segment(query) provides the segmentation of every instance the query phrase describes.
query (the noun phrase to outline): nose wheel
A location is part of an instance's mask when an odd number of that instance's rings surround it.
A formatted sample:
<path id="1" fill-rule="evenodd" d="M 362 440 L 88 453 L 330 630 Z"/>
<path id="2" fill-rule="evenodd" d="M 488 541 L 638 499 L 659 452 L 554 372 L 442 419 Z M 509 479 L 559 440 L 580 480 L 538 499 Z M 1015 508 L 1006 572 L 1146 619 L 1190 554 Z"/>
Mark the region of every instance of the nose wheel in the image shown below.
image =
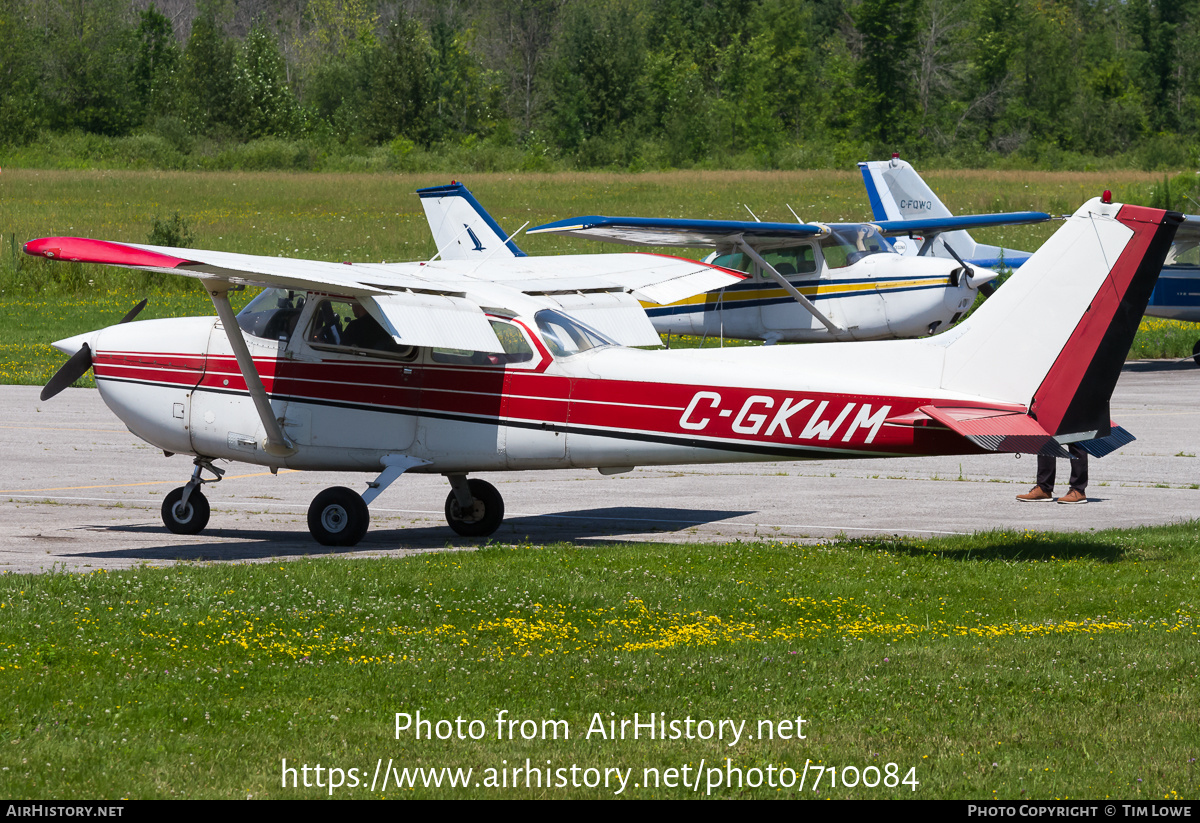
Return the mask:
<path id="1" fill-rule="evenodd" d="M 194 467 L 192 478 L 186 485 L 172 490 L 165 498 L 161 508 L 161 514 L 164 524 L 171 533 L 186 535 L 198 534 L 206 527 L 210 516 L 210 505 L 200 489 L 204 483 L 219 482 L 225 471 L 212 466 L 212 458 L 198 457 L 193 461 Z M 216 478 L 208 481 L 201 475 L 204 470 L 211 472 Z"/>
<path id="2" fill-rule="evenodd" d="M 323 491 L 314 498 L 308 510 L 307 520 L 310 532 L 319 544 L 329 546 L 352 546 L 360 542 L 368 530 L 370 517 L 367 504 L 359 494 L 345 487 L 333 487 Z"/>
<path id="3" fill-rule="evenodd" d="M 504 518 L 504 506 L 502 497 L 495 487 L 483 480 L 462 478 L 450 477 L 453 489 L 447 498 L 445 506 L 446 519 L 450 527 L 458 534 L 465 537 L 485 537 L 495 533 Z M 470 502 L 464 505 L 464 491 L 469 494 Z"/>
<path id="4" fill-rule="evenodd" d="M 206 497 L 197 489 L 192 490 L 185 503 L 183 499 L 185 487 L 178 487 L 170 492 L 165 498 L 161 508 L 162 519 L 168 530 L 175 534 L 188 535 L 197 534 L 203 530 L 209 521 L 210 507 Z"/>

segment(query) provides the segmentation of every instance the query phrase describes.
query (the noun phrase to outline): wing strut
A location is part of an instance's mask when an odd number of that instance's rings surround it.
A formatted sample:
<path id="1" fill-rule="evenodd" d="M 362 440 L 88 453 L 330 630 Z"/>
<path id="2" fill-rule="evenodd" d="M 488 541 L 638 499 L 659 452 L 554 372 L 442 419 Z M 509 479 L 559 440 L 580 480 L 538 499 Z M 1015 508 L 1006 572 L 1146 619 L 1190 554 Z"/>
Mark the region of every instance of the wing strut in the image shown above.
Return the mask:
<path id="1" fill-rule="evenodd" d="M 810 301 L 805 297 L 770 264 L 739 236 L 736 241 L 737 246 L 754 261 L 791 295 L 794 299 L 820 322 L 834 335 L 845 334 L 846 330 L 828 318 Z"/>
<path id="2" fill-rule="evenodd" d="M 267 436 L 263 448 L 266 453 L 275 457 L 287 457 L 296 453 L 297 449 L 284 434 L 274 414 L 264 387 L 230 305 L 228 294 L 230 284 L 206 280 L 205 285 L 235 355 L 238 364 Z"/>

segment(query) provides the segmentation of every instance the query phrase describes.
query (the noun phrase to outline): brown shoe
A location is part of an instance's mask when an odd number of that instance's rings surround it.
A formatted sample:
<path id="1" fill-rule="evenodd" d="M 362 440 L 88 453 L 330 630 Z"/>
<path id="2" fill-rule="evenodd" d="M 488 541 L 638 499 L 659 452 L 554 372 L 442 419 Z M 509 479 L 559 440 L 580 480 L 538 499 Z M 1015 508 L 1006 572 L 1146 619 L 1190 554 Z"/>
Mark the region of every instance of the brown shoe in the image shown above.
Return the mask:
<path id="1" fill-rule="evenodd" d="M 1054 500 L 1053 495 L 1036 485 L 1030 492 L 1016 496 L 1017 500 L 1023 502 L 1046 502 Z"/>
<path id="2" fill-rule="evenodd" d="M 1057 502 L 1063 504 L 1086 504 L 1088 501 L 1086 495 L 1078 490 L 1073 489 L 1068 492 L 1068 494 L 1058 499 Z"/>

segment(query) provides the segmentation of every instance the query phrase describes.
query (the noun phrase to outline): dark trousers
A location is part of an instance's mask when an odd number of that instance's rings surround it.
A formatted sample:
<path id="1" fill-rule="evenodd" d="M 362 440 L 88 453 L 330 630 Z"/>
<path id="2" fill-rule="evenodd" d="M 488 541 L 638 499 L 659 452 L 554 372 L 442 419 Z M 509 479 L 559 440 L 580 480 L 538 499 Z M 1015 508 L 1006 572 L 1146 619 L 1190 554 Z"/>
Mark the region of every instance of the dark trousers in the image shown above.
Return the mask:
<path id="1" fill-rule="evenodd" d="M 1088 454 L 1084 449 L 1075 444 L 1069 444 L 1068 449 L 1072 456 L 1069 486 L 1071 490 L 1077 490 L 1081 493 L 1085 492 L 1088 481 Z M 1056 458 L 1044 456 L 1038 455 L 1037 485 L 1048 493 L 1053 493 L 1056 473 Z"/>

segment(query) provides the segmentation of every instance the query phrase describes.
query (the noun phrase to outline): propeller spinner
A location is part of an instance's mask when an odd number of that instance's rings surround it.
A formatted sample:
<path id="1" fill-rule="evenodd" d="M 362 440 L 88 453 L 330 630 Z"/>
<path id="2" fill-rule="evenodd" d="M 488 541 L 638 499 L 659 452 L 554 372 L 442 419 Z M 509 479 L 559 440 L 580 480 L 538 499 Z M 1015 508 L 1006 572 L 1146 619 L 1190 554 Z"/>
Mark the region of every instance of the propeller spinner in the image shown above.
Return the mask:
<path id="1" fill-rule="evenodd" d="M 40 394 L 40 400 L 45 401 L 55 396 L 75 382 L 87 372 L 92 367 L 92 349 L 85 341 L 77 352 L 68 359 L 44 386 Z M 130 322 L 143 310 L 147 303 L 147 299 L 143 299 L 120 320 L 118 324 Z"/>

